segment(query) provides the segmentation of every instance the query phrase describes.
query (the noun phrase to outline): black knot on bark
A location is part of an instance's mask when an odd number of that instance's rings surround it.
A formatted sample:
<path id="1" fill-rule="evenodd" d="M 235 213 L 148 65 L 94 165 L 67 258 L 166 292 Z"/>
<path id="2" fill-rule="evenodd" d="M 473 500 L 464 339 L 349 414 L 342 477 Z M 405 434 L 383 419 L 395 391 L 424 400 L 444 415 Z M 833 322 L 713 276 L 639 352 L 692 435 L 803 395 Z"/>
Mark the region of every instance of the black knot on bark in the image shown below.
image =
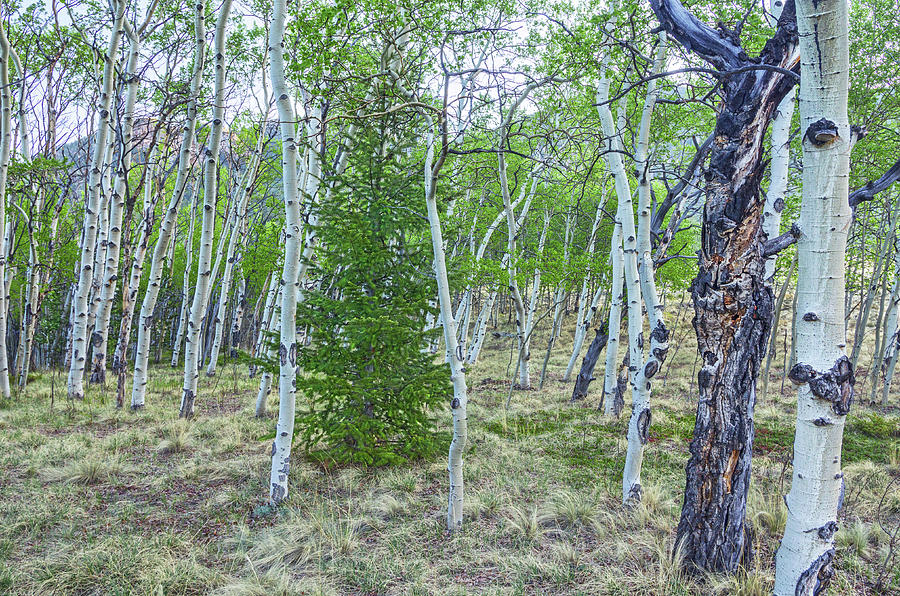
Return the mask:
<path id="1" fill-rule="evenodd" d="M 822 417 L 820 417 L 813 421 L 814 426 L 822 427 L 826 426 L 833 425 L 833 423 L 830 419 Z"/>
<path id="2" fill-rule="evenodd" d="M 804 384 L 809 382 L 816 374 L 816 372 L 811 365 L 798 363 L 788 372 L 788 377 L 794 384 Z"/>
<path id="3" fill-rule="evenodd" d="M 806 135 L 808 140 L 816 147 L 823 147 L 835 141 L 839 137 L 838 132 L 837 125 L 832 121 L 822 118 L 808 127 Z"/>
<path id="4" fill-rule="evenodd" d="M 773 204 L 773 208 L 776 213 L 781 213 L 785 207 L 785 203 L 782 197 L 780 197 L 775 200 Z"/>
<path id="5" fill-rule="evenodd" d="M 642 332 L 638 334 L 637 343 L 639 349 L 643 349 L 644 343 L 643 333 Z"/>
<path id="6" fill-rule="evenodd" d="M 832 563 L 835 552 L 833 548 L 823 554 L 812 563 L 810 567 L 801 574 L 797 582 L 795 594 L 810 594 L 817 595 L 826 593 L 828 585 L 834 573 Z"/>
<path id="7" fill-rule="evenodd" d="M 644 376 L 648 379 L 652 378 L 659 370 L 659 365 L 657 360 L 651 359 L 645 367 L 644 372 Z"/>
<path id="8" fill-rule="evenodd" d="M 454 397 L 451 402 L 451 409 L 455 409 L 459 408 L 460 404 L 460 400 L 458 398 Z"/>
<path id="9" fill-rule="evenodd" d="M 657 347 L 652 350 L 652 354 L 661 364 L 666 360 L 668 349 L 667 347 Z"/>
<path id="10" fill-rule="evenodd" d="M 649 440 L 649 431 L 651 420 L 651 413 L 648 407 L 640 412 L 637 422 L 637 427 L 639 439 L 642 445 L 647 444 Z"/>
<path id="11" fill-rule="evenodd" d="M 651 341 L 655 341 L 661 343 L 668 341 L 669 332 L 661 320 L 659 320 L 656 326 L 653 330 L 650 335 Z"/>
<path id="12" fill-rule="evenodd" d="M 803 320 L 807 322 L 811 322 L 818 321 L 819 317 L 813 312 L 808 312 L 803 315 Z"/>
<path id="13" fill-rule="evenodd" d="M 817 535 L 823 540 L 827 541 L 831 539 L 838 529 L 838 524 L 834 521 L 829 521 L 824 525 L 817 530 Z"/>

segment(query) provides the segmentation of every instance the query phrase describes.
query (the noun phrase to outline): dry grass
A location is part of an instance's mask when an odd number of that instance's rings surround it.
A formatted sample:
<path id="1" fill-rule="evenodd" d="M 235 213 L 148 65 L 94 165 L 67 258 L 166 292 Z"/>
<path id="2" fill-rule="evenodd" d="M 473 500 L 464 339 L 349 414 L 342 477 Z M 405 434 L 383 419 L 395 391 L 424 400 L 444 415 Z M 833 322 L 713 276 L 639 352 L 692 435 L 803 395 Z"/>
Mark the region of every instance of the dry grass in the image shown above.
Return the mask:
<path id="1" fill-rule="evenodd" d="M 570 384 L 561 382 L 573 331 L 567 328 L 552 355 L 543 390 L 515 391 L 508 409 L 511 341 L 489 338 L 482 361 L 469 372 L 470 400 L 466 480 L 465 531 L 451 537 L 444 531 L 447 475 L 444 457 L 383 470 L 325 469 L 298 457 L 293 461 L 289 501 L 274 515 L 264 508 L 269 464 L 268 442 L 260 439 L 272 430 L 273 420 L 253 418 L 256 384 L 228 365 L 212 380 L 201 375 L 197 416 L 190 424 L 176 421 L 180 375 L 167 367 L 153 369 L 146 410 L 115 412 L 113 388 L 91 388 L 84 403 L 66 405 L 61 374 L 38 376 L 25 393 L 0 408 L 0 593 L 25 594 L 457 594 L 768 595 L 774 578 L 774 555 L 787 514 L 781 497 L 789 487 L 794 404 L 791 386 L 780 392 L 781 358 L 774 361 L 768 395 L 757 406 L 758 437 L 748 518 L 755 532 L 757 559 L 752 568 L 730 577 L 685 575 L 674 543 L 689 439 L 693 430 L 695 349 L 687 315 L 673 335 L 686 341 L 672 353 L 653 388 L 654 417 L 644 460 L 642 504 L 628 511 L 621 509 L 621 471 L 624 460 L 627 408 L 622 420 L 608 420 L 596 411 L 597 383 L 587 404 L 569 405 Z M 845 498 L 839 535 L 834 594 L 874 594 L 873 581 L 890 550 L 882 525 L 900 524 L 900 494 L 890 492 L 891 480 L 899 476 L 900 438 L 877 435 L 882 424 L 897 424 L 897 409 L 876 409 L 882 418 L 864 423 L 856 417 L 873 410 L 863 405 L 851 415 L 845 434 Z M 544 358 L 536 340 L 532 363 Z M 900 576 L 894 571 L 894 589 L 900 589 Z"/>

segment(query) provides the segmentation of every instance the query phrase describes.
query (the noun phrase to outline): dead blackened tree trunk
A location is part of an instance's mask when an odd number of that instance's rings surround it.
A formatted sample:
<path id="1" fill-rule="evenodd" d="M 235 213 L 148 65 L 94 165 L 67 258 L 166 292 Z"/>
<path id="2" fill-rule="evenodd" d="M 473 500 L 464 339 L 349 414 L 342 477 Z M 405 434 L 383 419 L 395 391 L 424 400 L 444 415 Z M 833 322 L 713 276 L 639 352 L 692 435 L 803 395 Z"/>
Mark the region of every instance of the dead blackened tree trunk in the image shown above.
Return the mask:
<path id="1" fill-rule="evenodd" d="M 776 555 L 775 595 L 810 596 L 825 593 L 833 573 L 834 537 L 844 487 L 841 469 L 841 447 L 844 424 L 853 396 L 854 372 L 845 352 L 846 336 L 844 325 L 845 257 L 848 232 L 853 217 L 847 200 L 851 133 L 848 117 L 849 68 L 849 0 L 834 0 L 821 7 L 819 0 L 799 0 L 796 5 L 802 64 L 802 77 L 799 98 L 803 156 L 803 191 L 800 221 L 803 236 L 798 240 L 797 333 L 797 362 L 788 376 L 799 388 L 791 490 L 785 500 L 788 514 L 784 537 Z"/>
<path id="2" fill-rule="evenodd" d="M 652 8 L 669 35 L 710 63 L 718 71 L 724 97 L 718 117 L 708 173 L 698 274 L 691 287 L 695 313 L 694 324 L 703 365 L 697 376 L 700 393 L 696 424 L 690 450 L 684 502 L 677 537 L 687 566 L 714 571 L 733 571 L 752 554 L 745 518 L 754 430 L 753 413 L 756 396 L 755 385 L 771 324 L 774 293 L 765 280 L 765 259 L 779 243 L 768 240 L 762 225 L 764 200 L 760 195 L 760 181 L 764 172 L 763 139 L 775 110 L 797 80 L 789 70 L 797 67 L 799 56 L 794 0 L 788 0 L 778 24 L 778 30 L 766 44 L 758 59 L 749 58 L 738 43 L 738 31 L 713 30 L 689 13 L 678 0 L 651 0 Z"/>

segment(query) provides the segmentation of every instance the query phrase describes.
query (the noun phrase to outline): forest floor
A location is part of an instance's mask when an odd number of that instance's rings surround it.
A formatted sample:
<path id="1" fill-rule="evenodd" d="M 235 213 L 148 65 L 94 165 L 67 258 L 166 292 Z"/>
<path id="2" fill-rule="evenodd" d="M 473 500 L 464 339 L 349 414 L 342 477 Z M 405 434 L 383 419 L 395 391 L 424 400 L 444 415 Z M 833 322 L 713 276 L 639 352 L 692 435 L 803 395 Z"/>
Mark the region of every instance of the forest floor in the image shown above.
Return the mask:
<path id="1" fill-rule="evenodd" d="M 265 512 L 272 420 L 252 417 L 257 380 L 247 378 L 245 367 L 226 363 L 215 378 L 201 377 L 196 418 L 187 424 L 177 421 L 181 372 L 161 365 L 152 370 L 146 410 L 136 413 L 114 410 L 115 383 L 90 389 L 85 401 L 72 406 L 65 401 L 65 376 L 59 372 L 38 374 L 25 392 L 0 407 L 0 594 L 604 594 L 639 595 L 698 594 L 761 595 L 771 593 L 775 552 L 787 515 L 781 498 L 790 486 L 795 393 L 789 383 L 781 394 L 781 354 L 773 365 L 769 394 L 758 399 L 752 492 L 748 516 L 755 531 L 756 563 L 735 577 L 689 577 L 680 572 L 673 546 L 694 419 L 695 351 L 689 313 L 683 313 L 675 330 L 670 357 L 653 388 L 653 420 L 643 466 L 644 502 L 629 512 L 619 505 L 628 407 L 620 420 L 610 420 L 596 410 L 601 382 L 595 381 L 587 403 L 569 404 L 572 385 L 561 380 L 571 345 L 572 328 L 558 341 L 543 390 L 513 391 L 509 409 L 505 408 L 512 372 L 510 339 L 489 338 L 482 361 L 469 372 L 469 443 L 466 455 L 465 530 L 454 537 L 444 532 L 447 480 L 445 457 L 381 470 L 323 468 L 298 456 L 293 464 L 289 500 L 274 516 Z M 898 408 L 856 404 L 845 430 L 843 457 L 846 485 L 832 594 L 874 594 L 879 577 L 889 586 L 883 593 L 900 591 L 900 565 L 884 565 L 890 549 L 887 533 L 900 525 L 900 418 Z M 542 338 L 533 345 L 535 385 L 543 357 Z"/>

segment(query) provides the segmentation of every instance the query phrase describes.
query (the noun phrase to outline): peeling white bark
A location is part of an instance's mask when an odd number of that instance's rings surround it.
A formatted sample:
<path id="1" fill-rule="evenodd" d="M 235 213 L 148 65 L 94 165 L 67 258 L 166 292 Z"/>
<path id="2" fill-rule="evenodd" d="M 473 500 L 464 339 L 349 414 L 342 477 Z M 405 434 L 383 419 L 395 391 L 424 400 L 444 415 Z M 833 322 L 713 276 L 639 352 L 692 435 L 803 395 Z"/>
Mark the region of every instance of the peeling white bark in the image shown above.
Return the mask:
<path id="1" fill-rule="evenodd" d="M 185 261 L 182 284 L 182 298 L 179 310 L 179 319 L 173 349 L 171 364 L 173 368 L 177 367 L 179 360 L 184 338 L 189 310 L 190 283 L 193 266 L 193 250 L 197 205 L 197 200 L 202 180 L 199 176 L 192 195 L 189 210 L 189 218 L 188 233 L 184 240 L 185 250 Z"/>

